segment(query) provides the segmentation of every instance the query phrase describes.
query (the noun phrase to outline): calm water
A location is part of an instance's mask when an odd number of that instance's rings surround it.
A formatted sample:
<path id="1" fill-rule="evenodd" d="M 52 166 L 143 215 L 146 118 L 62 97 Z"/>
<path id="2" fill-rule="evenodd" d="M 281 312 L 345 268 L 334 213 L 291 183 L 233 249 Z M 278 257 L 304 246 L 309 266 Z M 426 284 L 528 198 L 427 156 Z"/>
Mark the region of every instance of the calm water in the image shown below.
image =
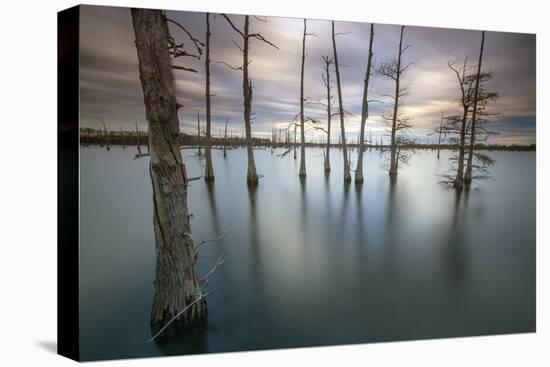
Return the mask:
<path id="1" fill-rule="evenodd" d="M 308 175 L 304 184 L 298 178 L 299 159 L 280 158 L 266 150 L 255 150 L 258 173 L 265 175 L 256 191 L 249 191 L 245 183 L 246 159 L 245 150 L 231 150 L 225 160 L 219 150 L 213 151 L 216 182 L 210 188 L 201 180 L 190 183 L 188 204 L 193 215 L 192 228 L 195 240 L 209 239 L 226 232 L 225 239 L 202 246 L 198 272 L 205 275 L 223 249 L 228 259 L 209 280 L 208 324 L 168 341 L 148 343 L 155 262 L 155 250 L 152 219 L 152 193 L 147 158 L 131 160 L 136 148 L 107 150 L 91 147 L 81 148 L 81 270 L 80 285 L 81 357 L 86 360 L 248 350 L 535 331 L 535 153 L 491 152 L 497 163 L 491 170 L 494 180 L 478 184 L 461 197 L 439 185 L 435 174 L 448 170 L 447 151 L 437 161 L 435 151 L 418 152 L 408 167 L 402 167 L 397 182 L 392 186 L 377 152 L 366 152 L 363 188 L 343 184 L 341 151 L 331 152 L 332 174 L 325 178 L 321 149 L 307 150 Z M 194 150 L 182 150 L 189 177 L 202 174 L 204 160 L 194 156 Z"/>

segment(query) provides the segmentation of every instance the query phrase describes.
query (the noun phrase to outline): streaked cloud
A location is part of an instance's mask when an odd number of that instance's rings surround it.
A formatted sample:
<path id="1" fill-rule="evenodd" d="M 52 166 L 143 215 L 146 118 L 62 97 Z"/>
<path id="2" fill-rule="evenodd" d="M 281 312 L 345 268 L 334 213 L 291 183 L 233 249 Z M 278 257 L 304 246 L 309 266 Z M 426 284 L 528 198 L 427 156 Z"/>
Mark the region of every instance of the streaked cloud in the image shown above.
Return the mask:
<path id="1" fill-rule="evenodd" d="M 113 129 L 131 129 L 137 120 L 143 130 L 146 124 L 130 11 L 126 8 L 81 6 L 81 120 L 83 126 L 99 127 L 97 117 L 104 118 Z M 466 56 L 474 63 L 477 58 L 480 39 L 480 31 L 419 27 L 405 27 L 405 43 L 412 46 L 406 51 L 404 61 L 413 63 L 403 82 L 410 86 L 410 93 L 403 101 L 402 112 L 412 118 L 416 126 L 411 134 L 423 139 L 439 124 L 441 113 L 452 113 L 457 107 L 452 102 L 458 91 L 455 78 L 447 66 L 447 61 Z M 253 110 L 255 114 L 253 131 L 269 132 L 273 126 L 282 127 L 298 112 L 299 80 L 303 19 L 269 18 L 267 24 L 254 19 L 250 32 L 259 32 L 280 47 L 279 51 L 259 41 L 252 40 L 250 74 L 254 87 Z M 535 106 L 535 35 L 487 31 L 483 68 L 493 72 L 494 78 L 489 87 L 499 92 L 501 97 L 491 109 L 498 114 L 492 126 L 501 133 L 491 141 L 503 143 L 534 143 L 536 129 Z M 231 41 L 240 42 L 239 38 L 221 16 L 212 21 L 212 118 L 214 132 L 222 129 L 227 117 L 233 130 L 242 130 L 242 74 L 216 62 L 222 61 L 235 65 L 242 65 L 242 55 Z M 350 136 L 356 138 L 358 132 L 363 80 L 365 72 L 370 24 L 366 23 L 335 22 L 337 32 L 342 32 L 337 41 L 342 78 L 342 88 L 345 107 L 356 116 L 347 118 L 346 127 Z M 308 38 L 305 77 L 305 94 L 309 100 L 324 99 L 325 91 L 321 78 L 323 68 L 321 55 L 332 55 L 331 23 L 323 20 L 308 20 L 308 30 L 317 36 Z M 184 130 L 194 132 L 197 111 L 204 114 L 204 60 L 185 60 L 186 65 L 199 70 L 198 74 L 175 71 L 178 99 L 184 106 L 180 116 L 180 125 Z M 384 95 L 392 92 L 393 84 L 375 75 L 368 99 L 379 99 L 384 103 L 372 103 L 367 128 L 375 138 L 386 133 L 379 115 L 392 104 Z M 375 30 L 374 50 L 376 65 L 395 56 L 399 39 L 399 25 L 376 25 Z M 169 11 L 167 15 L 181 23 L 198 38 L 205 38 L 205 13 Z M 326 114 L 322 106 L 307 103 L 305 108 L 308 115 L 325 121 Z M 178 27 L 171 27 L 171 33 L 178 41 L 189 42 Z M 229 15 L 236 24 L 242 25 L 243 15 Z"/>

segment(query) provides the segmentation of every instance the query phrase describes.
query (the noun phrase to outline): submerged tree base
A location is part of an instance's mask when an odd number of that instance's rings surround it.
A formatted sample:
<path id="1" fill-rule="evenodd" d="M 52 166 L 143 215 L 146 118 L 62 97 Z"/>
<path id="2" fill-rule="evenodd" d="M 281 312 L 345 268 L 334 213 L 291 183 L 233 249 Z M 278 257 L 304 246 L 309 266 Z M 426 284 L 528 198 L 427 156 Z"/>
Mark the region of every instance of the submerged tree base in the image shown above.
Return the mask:
<path id="1" fill-rule="evenodd" d="M 174 320 L 172 320 L 177 313 L 172 314 L 166 308 L 161 319 L 156 320 L 155 321 L 152 314 L 150 325 L 152 339 L 160 339 L 173 336 L 179 333 L 190 329 L 198 324 L 207 321 L 207 304 L 204 295 L 195 305 L 197 309 L 201 309 L 201 312 L 195 312 L 193 307 Z"/>
<path id="2" fill-rule="evenodd" d="M 250 186 L 257 186 L 259 182 L 258 177 L 257 175 L 252 176 L 248 175 L 247 178 L 247 185 Z"/>

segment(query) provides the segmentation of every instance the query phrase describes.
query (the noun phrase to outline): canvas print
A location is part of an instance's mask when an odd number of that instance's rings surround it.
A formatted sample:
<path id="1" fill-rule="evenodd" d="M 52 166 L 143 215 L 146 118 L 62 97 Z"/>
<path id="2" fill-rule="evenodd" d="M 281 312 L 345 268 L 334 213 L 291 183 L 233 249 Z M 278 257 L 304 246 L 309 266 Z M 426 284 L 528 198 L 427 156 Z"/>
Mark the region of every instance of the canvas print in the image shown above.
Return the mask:
<path id="1" fill-rule="evenodd" d="M 92 6 L 79 6 L 78 12 L 78 151 L 79 157 L 78 360 L 94 360 L 242 351 L 531 332 L 535 332 L 535 180 L 536 176 L 535 35 L 491 30 L 471 30 L 248 15 Z"/>

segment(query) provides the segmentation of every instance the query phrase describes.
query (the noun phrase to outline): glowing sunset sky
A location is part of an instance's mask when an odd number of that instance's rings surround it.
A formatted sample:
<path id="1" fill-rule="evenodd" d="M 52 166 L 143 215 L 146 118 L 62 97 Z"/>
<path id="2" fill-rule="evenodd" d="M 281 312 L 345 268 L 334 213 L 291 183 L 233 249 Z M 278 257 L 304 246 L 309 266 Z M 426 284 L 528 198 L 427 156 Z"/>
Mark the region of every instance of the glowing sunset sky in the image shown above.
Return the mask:
<path id="1" fill-rule="evenodd" d="M 81 6 L 81 127 L 100 127 L 97 117 L 104 119 L 112 129 L 132 129 L 137 118 L 141 129 L 145 130 L 146 124 L 130 10 L 125 8 Z M 403 102 L 402 113 L 412 118 L 415 128 L 409 133 L 425 142 L 428 134 L 438 125 L 442 113 L 452 114 L 458 107 L 452 101 L 459 93 L 456 77 L 447 66 L 447 61 L 468 56 L 472 63 L 477 62 L 481 31 L 420 27 L 405 27 L 404 43 L 411 46 L 404 54 L 404 63 L 414 63 L 402 79 L 411 90 Z M 269 132 L 272 127 L 285 127 L 299 110 L 301 46 L 303 19 L 268 18 L 268 23 L 252 20 L 251 32 L 258 32 L 278 46 L 277 50 L 257 40 L 251 40 L 250 59 L 250 76 L 254 86 L 253 111 L 255 115 L 253 131 Z M 493 71 L 494 77 L 487 87 L 500 93 L 498 101 L 491 105 L 491 111 L 499 114 L 491 125 L 492 130 L 500 132 L 490 142 L 506 144 L 535 144 L 535 35 L 499 32 L 486 32 L 483 71 Z M 236 66 L 242 63 L 242 55 L 231 41 L 242 41 L 221 16 L 211 20 L 211 47 L 212 118 L 214 135 L 222 130 L 227 117 L 234 130 L 243 130 L 242 99 L 242 73 L 215 62 L 221 60 Z M 355 142 L 359 126 L 362 91 L 367 59 L 370 23 L 335 22 L 336 32 L 350 32 L 337 38 L 338 56 L 341 65 L 342 89 L 345 108 L 356 116 L 347 118 L 346 129 Z M 184 106 L 180 111 L 180 125 L 185 132 L 195 133 L 196 115 L 199 110 L 204 121 L 204 59 L 178 58 L 175 63 L 199 70 L 198 74 L 174 70 L 178 99 Z M 305 96 L 310 100 L 324 99 L 326 91 L 322 83 L 322 55 L 332 56 L 331 24 L 324 20 L 308 20 L 308 32 L 316 33 L 316 37 L 308 37 L 306 45 L 307 55 L 305 70 Z M 373 139 L 387 135 L 380 114 L 391 107 L 391 100 L 383 95 L 392 93 L 394 84 L 374 74 L 368 99 L 378 99 L 385 103 L 371 104 L 366 131 L 372 130 Z M 396 56 L 399 39 L 399 25 L 375 24 L 374 52 L 375 66 Z M 168 11 L 166 16 L 181 23 L 196 37 L 205 40 L 205 13 Z M 325 122 L 326 114 L 322 106 L 306 104 L 306 114 Z M 184 33 L 170 24 L 171 35 L 192 48 Z M 244 17 L 240 15 L 229 15 L 235 24 L 242 25 Z M 337 95 L 333 70 L 333 95 Z M 339 132 L 333 124 L 333 137 Z"/>

